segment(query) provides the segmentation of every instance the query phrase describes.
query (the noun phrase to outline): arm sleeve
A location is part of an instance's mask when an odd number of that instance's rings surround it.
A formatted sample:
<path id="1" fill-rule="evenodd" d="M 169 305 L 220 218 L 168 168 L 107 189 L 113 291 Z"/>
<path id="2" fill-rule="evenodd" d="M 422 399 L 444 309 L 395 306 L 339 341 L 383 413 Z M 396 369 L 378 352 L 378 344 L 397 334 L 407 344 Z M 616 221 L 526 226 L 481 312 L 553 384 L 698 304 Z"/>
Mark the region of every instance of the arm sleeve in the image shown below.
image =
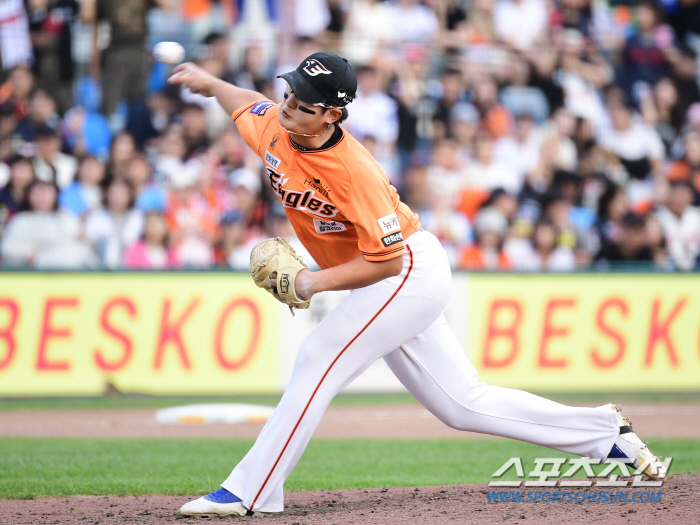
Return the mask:
<path id="1" fill-rule="evenodd" d="M 373 170 L 369 173 L 365 172 L 352 181 L 347 203 L 346 209 L 342 211 L 346 218 L 354 224 L 359 238 L 358 246 L 367 261 L 384 261 L 403 255 L 405 251 L 400 223 L 396 213 L 395 193 L 391 189 L 388 179 L 378 170 Z"/>
<path id="2" fill-rule="evenodd" d="M 279 105 L 268 100 L 264 100 L 247 105 L 233 113 L 232 117 L 242 137 L 248 145 L 256 154 L 260 155 L 260 147 L 262 134 L 267 126 L 272 120 L 277 118 L 277 114 L 279 110 Z"/>

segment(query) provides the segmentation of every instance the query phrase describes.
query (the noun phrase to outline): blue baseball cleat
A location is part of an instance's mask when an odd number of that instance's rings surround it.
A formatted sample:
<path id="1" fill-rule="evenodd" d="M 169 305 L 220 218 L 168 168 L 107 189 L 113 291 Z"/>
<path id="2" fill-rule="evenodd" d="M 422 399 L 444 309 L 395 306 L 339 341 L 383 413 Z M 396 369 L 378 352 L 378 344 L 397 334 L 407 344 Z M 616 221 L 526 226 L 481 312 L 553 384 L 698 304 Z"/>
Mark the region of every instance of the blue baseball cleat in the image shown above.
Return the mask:
<path id="1" fill-rule="evenodd" d="M 257 512 L 251 511 L 244 506 L 241 499 L 224 488 L 222 488 L 195 500 L 187 503 L 181 507 L 180 512 L 182 515 L 189 516 L 262 516 L 268 513 Z"/>

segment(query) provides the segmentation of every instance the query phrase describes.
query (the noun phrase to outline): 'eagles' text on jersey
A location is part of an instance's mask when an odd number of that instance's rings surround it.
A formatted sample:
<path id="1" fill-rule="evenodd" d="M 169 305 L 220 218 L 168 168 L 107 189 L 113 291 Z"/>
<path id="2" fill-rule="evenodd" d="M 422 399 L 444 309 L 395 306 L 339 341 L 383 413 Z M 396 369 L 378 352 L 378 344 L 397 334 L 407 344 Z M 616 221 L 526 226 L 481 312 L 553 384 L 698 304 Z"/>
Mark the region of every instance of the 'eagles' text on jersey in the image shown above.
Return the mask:
<path id="1" fill-rule="evenodd" d="M 271 187 L 284 206 L 286 213 L 300 240 L 322 269 L 345 263 L 361 255 L 371 261 L 387 260 L 405 254 L 403 241 L 420 228 L 419 217 L 402 202 L 379 165 L 364 147 L 344 130 L 340 141 L 327 149 L 303 151 L 295 147 L 277 119 L 279 105 L 268 101 L 261 101 L 238 110 L 232 116 L 244 140 L 263 159 Z"/>

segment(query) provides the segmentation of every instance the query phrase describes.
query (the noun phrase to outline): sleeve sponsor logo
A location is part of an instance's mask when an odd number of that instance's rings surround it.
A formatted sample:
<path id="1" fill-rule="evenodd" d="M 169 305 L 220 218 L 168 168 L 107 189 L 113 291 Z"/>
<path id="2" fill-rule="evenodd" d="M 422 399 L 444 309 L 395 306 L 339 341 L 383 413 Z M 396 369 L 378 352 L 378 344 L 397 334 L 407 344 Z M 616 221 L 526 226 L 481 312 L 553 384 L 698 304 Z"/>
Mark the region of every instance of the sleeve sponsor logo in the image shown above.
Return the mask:
<path id="1" fill-rule="evenodd" d="M 402 232 L 397 232 L 386 236 L 382 238 L 382 241 L 385 247 L 388 247 L 392 245 L 403 241 L 403 239 Z"/>
<path id="2" fill-rule="evenodd" d="M 382 218 L 377 221 L 383 233 L 387 234 L 400 229 L 400 224 L 395 212 Z"/>
<path id="3" fill-rule="evenodd" d="M 338 212 L 337 207 L 332 203 L 317 197 L 315 190 L 307 190 L 303 192 L 289 190 L 284 188 L 284 184 L 290 179 L 281 174 L 276 172 L 272 169 L 268 167 L 267 171 L 272 188 L 279 198 L 285 208 L 291 208 L 306 212 L 319 217 L 330 218 L 334 217 Z"/>
<path id="4" fill-rule="evenodd" d="M 264 159 L 266 163 L 273 167 L 274 169 L 278 169 L 279 165 L 281 161 L 276 157 L 266 150 L 265 153 Z"/>
<path id="5" fill-rule="evenodd" d="M 347 230 L 346 226 L 342 222 L 336 221 L 323 221 L 319 219 L 313 219 L 314 224 L 316 232 L 322 234 L 337 232 L 345 231 Z"/>
<path id="6" fill-rule="evenodd" d="M 258 102 L 251 108 L 250 112 L 254 114 L 260 115 L 264 115 L 268 108 L 274 105 L 273 103 L 266 101 L 262 102 Z"/>

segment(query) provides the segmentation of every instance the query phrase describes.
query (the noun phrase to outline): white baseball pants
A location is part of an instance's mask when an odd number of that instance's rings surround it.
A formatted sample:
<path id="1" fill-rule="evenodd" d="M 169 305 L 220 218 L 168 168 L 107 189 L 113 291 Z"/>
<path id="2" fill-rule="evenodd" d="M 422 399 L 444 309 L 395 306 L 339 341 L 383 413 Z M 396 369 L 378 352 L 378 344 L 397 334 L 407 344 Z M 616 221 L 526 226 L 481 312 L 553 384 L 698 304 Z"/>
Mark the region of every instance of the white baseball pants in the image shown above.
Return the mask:
<path id="1" fill-rule="evenodd" d="M 289 384 L 279 404 L 249 452 L 235 468 L 222 486 L 242 499 L 244 505 L 253 511 L 280 512 L 284 506 L 283 484 L 297 463 L 333 397 L 379 358 L 384 358 L 394 374 L 422 404 L 444 423 L 454 428 L 512 438 L 583 456 L 605 459 L 619 433 L 615 411 L 608 405 L 596 408 L 569 407 L 522 391 L 479 383 L 476 371 L 466 357 L 443 314 L 451 290 L 451 274 L 446 255 L 439 242 L 431 233 L 419 231 L 406 240 L 407 249 L 401 274 L 365 288 L 355 290 L 312 331 L 300 348 Z"/>

